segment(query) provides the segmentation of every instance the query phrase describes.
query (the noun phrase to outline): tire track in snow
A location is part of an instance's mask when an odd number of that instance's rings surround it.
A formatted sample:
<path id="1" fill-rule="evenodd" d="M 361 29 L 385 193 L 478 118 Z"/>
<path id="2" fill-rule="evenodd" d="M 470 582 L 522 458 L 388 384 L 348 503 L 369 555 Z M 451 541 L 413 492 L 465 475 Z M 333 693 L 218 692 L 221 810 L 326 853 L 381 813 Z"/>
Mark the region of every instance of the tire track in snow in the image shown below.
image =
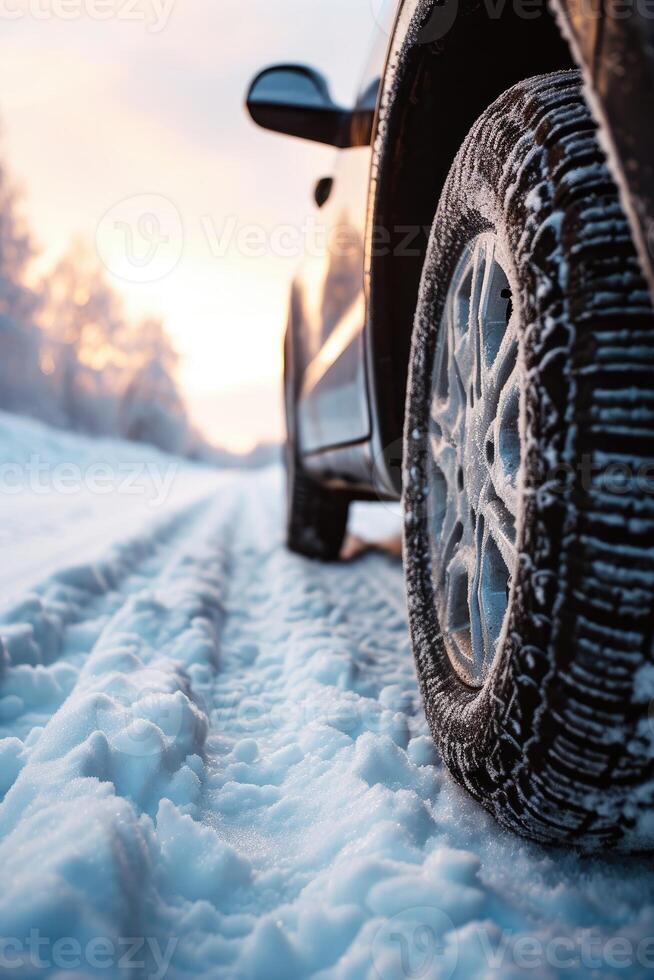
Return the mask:
<path id="1" fill-rule="evenodd" d="M 5 666 L 0 687 L 0 708 L 19 702 L 13 718 L 6 718 L 0 732 L 0 800 L 5 795 L 43 736 L 49 736 L 48 724 L 70 696 L 76 705 L 77 686 L 90 671 L 97 651 L 109 646 L 125 631 L 125 663 L 129 661 L 130 642 L 138 647 L 146 622 L 139 624 L 138 610 L 151 600 L 153 589 L 165 587 L 161 583 L 184 575 L 185 545 L 206 534 L 205 526 L 213 500 L 208 497 L 153 523 L 148 532 L 113 549 L 103 562 L 60 571 L 26 598 L 4 613 L 5 625 L 0 618 L 0 637 L 9 638 L 4 651 L 16 655 L 16 666 Z M 19 662 L 23 659 L 46 660 L 45 664 Z M 128 632 L 131 621 L 137 622 L 136 632 Z M 224 507 L 228 508 L 229 493 L 225 492 Z"/>
<path id="2" fill-rule="evenodd" d="M 61 570 L 35 587 L 27 597 L 0 611 L 0 738 L 10 734 L 35 742 L 40 730 L 72 690 L 81 666 L 106 625 L 121 607 L 130 593 L 137 590 L 152 572 L 164 562 L 167 554 L 174 554 L 179 541 L 208 508 L 212 498 L 205 498 L 153 522 L 148 531 L 117 545 L 105 560 Z"/>
<path id="3" fill-rule="evenodd" d="M 272 491 L 251 487 L 243 509 L 247 522 L 235 536 L 216 678 L 201 699 L 210 706 L 211 729 L 206 748 L 206 778 L 201 807 L 202 833 L 188 824 L 187 860 L 193 871 L 184 876 L 183 885 L 171 875 L 166 901 L 177 910 L 181 962 L 199 938 L 181 927 L 190 907 L 209 901 L 213 910 L 204 909 L 203 933 L 222 937 L 203 966 L 208 975 L 294 977 L 334 966 L 372 914 L 347 901 L 354 855 L 362 851 L 360 891 L 390 873 L 382 857 L 409 853 L 423 845 L 435 828 L 426 804 L 432 785 L 426 767 L 410 764 L 406 749 L 420 762 L 432 757 L 421 710 L 416 712 L 417 692 L 405 621 L 391 590 L 402 592 L 401 566 L 375 554 L 351 566 L 322 566 L 288 554 L 280 545 L 281 514 Z M 289 941 L 287 931 L 334 933 L 336 921 L 340 930 L 327 951 Z M 209 867 L 230 866 L 230 874 L 203 875 L 207 851 L 214 854 Z M 329 889 L 338 894 L 334 915 L 324 909 L 320 894 Z M 387 824 L 394 828 L 386 845 L 378 838 Z"/>
<path id="4" fill-rule="evenodd" d="M 237 524 L 233 517 L 241 505 L 237 484 L 224 486 L 219 509 L 198 505 L 175 518 L 161 547 L 153 540 L 140 575 L 124 577 L 117 610 L 102 628 L 81 667 L 72 692 L 32 743 L 9 737 L 0 742 L 0 770 L 11 774 L 12 750 L 19 749 L 22 755 L 0 808 L 0 917 L 5 935 L 18 936 L 37 927 L 43 936 L 101 936 L 117 946 L 121 938 L 144 935 L 147 910 L 155 898 L 153 877 L 161 850 L 152 821 L 165 797 L 175 819 L 192 810 L 202 787 L 207 719 L 194 699 L 193 682 L 215 670 L 217 637 L 222 614 L 228 542 Z M 35 903 L 36 881 L 43 899 Z"/>

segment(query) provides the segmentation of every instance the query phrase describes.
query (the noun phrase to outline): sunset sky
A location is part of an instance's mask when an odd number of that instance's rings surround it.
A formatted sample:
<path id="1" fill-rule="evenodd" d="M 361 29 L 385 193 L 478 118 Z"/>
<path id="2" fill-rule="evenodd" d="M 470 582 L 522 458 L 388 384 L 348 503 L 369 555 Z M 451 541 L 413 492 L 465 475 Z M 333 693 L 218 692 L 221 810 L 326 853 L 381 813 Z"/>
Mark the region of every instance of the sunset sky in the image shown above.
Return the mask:
<path id="1" fill-rule="evenodd" d="M 55 0 L 41 0 L 39 6 L 18 0 L 5 6 L 22 14 L 3 21 L 0 42 L 0 112 L 4 133 L 4 156 L 25 195 L 25 209 L 46 266 L 79 235 L 110 254 L 112 245 L 103 236 L 108 221 L 143 198 L 151 211 L 162 208 L 162 229 L 183 228 L 183 254 L 162 257 L 161 279 L 140 283 L 112 274 L 113 285 L 123 294 L 130 314 L 161 314 L 181 356 L 180 381 L 195 423 L 215 442 L 240 451 L 281 433 L 279 386 L 282 335 L 290 280 L 298 257 L 243 255 L 244 227 L 262 226 L 268 238 L 280 224 L 301 227 L 313 210 L 311 194 L 316 179 L 331 172 L 333 151 L 255 130 L 241 105 L 249 79 L 263 66 L 278 61 L 302 61 L 323 70 L 337 99 L 350 102 L 376 27 L 375 12 L 381 0 L 140 0 L 128 21 L 123 0 L 106 0 L 109 19 L 97 20 L 93 0 L 79 0 L 77 19 L 61 20 Z"/>

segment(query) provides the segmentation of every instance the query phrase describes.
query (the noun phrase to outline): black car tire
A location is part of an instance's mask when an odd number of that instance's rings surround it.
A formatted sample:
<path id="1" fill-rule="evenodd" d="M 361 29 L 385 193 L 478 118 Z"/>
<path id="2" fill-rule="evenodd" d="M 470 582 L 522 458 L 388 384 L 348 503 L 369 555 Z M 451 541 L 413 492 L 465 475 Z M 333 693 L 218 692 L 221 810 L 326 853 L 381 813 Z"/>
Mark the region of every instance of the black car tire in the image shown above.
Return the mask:
<path id="1" fill-rule="evenodd" d="M 351 497 L 344 492 L 326 489 L 304 471 L 297 443 L 297 431 L 296 408 L 297 398 L 293 325 L 291 317 L 285 340 L 284 381 L 287 438 L 285 451 L 286 473 L 287 531 L 287 546 L 290 551 L 311 559 L 326 561 L 338 560 L 346 534 Z"/>
<path id="2" fill-rule="evenodd" d="M 333 561 L 339 558 L 347 529 L 349 500 L 341 494 L 326 490 L 304 473 L 293 447 L 289 445 L 287 452 L 287 546 L 290 551 L 308 558 L 324 561 Z"/>
<path id="3" fill-rule="evenodd" d="M 475 124 L 455 161 L 438 206 L 423 274 L 411 355 L 404 461 L 405 557 L 411 634 L 430 729 L 453 776 L 506 827 L 538 841 L 635 850 L 654 847 L 654 730 L 649 709 L 654 690 L 654 314 L 628 224 L 576 71 L 525 80 L 500 97 Z M 435 352 L 449 284 L 467 241 L 493 228 L 509 256 L 511 293 L 518 310 L 518 330 L 524 389 L 521 422 L 521 523 L 517 532 L 518 568 L 512 580 L 504 631 L 483 686 L 471 687 L 454 668 L 436 609 L 429 496 L 432 443 L 429 436 Z"/>

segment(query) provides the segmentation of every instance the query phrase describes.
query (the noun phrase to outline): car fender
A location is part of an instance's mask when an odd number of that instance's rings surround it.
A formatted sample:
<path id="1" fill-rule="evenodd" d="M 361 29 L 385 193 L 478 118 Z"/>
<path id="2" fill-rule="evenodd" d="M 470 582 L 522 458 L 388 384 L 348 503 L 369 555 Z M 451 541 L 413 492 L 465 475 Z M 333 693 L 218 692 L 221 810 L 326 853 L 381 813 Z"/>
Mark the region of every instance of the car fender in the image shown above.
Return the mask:
<path id="1" fill-rule="evenodd" d="M 622 0 L 553 0 L 553 10 L 558 30 L 552 26 L 550 32 L 562 49 L 567 46 L 570 67 L 575 63 L 583 70 L 589 103 L 598 123 L 599 131 L 631 225 L 643 268 L 654 293 L 654 0 L 632 0 L 635 5 L 629 18 L 622 18 L 615 9 Z M 373 426 L 370 448 L 376 486 L 390 495 L 398 493 L 398 472 L 388 461 L 398 459 L 398 442 L 402 437 L 403 393 L 400 383 L 393 380 L 393 371 L 403 373 L 402 355 L 388 338 L 401 326 L 396 321 L 387 326 L 393 289 L 387 286 L 389 266 L 374 253 L 374 233 L 388 222 L 388 177 L 398 158 L 397 133 L 392 124 L 403 72 L 417 46 L 438 44 L 438 32 L 448 33 L 457 14 L 463 16 L 458 0 L 445 0 L 445 5 L 429 0 L 405 0 L 399 6 L 390 38 L 373 133 L 373 156 L 368 206 L 368 234 L 365 251 L 365 273 L 369 302 L 366 336 L 366 353 Z M 408 356 L 408 342 L 404 336 L 398 348 Z M 403 331 L 411 326 L 404 313 L 401 325 Z M 651 18 L 644 14 L 647 2 L 652 6 Z M 600 5 L 596 16 L 592 13 L 592 3 Z M 544 7 L 540 15 L 550 18 Z M 543 69 L 535 66 L 533 75 Z"/>

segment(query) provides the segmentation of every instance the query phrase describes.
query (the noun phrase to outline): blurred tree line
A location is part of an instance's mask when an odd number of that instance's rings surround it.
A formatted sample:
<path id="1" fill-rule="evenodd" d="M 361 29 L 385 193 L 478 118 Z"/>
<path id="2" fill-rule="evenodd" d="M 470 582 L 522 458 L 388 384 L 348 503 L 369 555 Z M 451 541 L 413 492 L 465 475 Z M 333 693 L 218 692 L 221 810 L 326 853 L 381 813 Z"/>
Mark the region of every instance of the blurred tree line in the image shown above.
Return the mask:
<path id="1" fill-rule="evenodd" d="M 95 254 L 81 243 L 76 243 L 38 285 L 28 285 L 27 270 L 35 252 L 30 232 L 21 216 L 17 196 L 4 167 L 0 166 L 0 409 L 36 417 L 54 425 L 92 435 L 117 437 L 149 443 L 165 451 L 190 456 L 205 456 L 205 446 L 191 427 L 174 377 L 177 355 L 160 321 L 151 318 L 139 323 L 128 323 L 119 296 L 113 291 Z"/>

